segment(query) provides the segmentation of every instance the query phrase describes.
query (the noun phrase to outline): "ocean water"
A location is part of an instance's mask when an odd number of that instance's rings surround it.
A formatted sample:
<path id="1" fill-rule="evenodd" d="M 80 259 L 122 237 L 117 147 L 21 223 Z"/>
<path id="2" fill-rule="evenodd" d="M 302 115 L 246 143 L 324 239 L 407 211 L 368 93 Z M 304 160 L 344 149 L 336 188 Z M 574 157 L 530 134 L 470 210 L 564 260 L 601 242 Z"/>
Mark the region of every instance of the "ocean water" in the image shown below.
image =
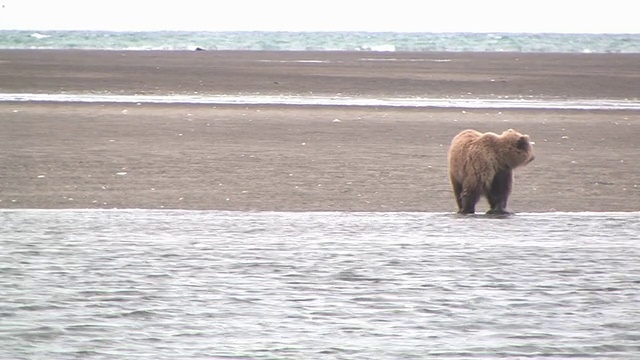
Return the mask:
<path id="1" fill-rule="evenodd" d="M 209 50 L 236 50 L 317 51 L 331 50 L 344 51 L 392 51 L 415 52 L 437 51 L 470 52 L 550 52 L 573 53 L 640 53 L 640 34 L 575 34 L 447 33 L 336 32 L 140 32 L 74 31 L 0 31 L 0 49 L 98 49 L 121 50 L 192 50 L 198 48 Z"/>
<path id="2" fill-rule="evenodd" d="M 555 359 L 578 358 L 632 359 L 640 357 L 640 213 L 537 213 L 501 218 L 482 215 L 465 217 L 441 213 L 242 212 L 127 210 L 0 210 L 0 359 L 480 359 L 511 358 Z"/>

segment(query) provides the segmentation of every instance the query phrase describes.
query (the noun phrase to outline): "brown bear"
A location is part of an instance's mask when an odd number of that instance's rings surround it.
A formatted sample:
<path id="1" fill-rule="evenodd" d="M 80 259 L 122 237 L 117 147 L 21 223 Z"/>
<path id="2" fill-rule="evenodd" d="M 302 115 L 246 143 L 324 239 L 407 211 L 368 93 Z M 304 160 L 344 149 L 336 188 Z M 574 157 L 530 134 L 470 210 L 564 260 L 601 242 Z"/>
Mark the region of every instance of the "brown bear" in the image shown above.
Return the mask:
<path id="1" fill-rule="evenodd" d="M 475 207 L 481 196 L 487 197 L 490 207 L 486 214 L 512 214 L 507 209 L 507 201 L 512 189 L 513 181 L 513 169 L 528 164 L 535 158 L 528 135 L 524 135 L 512 129 L 505 131 L 500 135 L 491 132 L 483 133 L 469 129 L 461 132 L 452 140 L 448 155 L 450 179 L 457 204 L 459 214 L 471 214 L 475 213 Z"/>

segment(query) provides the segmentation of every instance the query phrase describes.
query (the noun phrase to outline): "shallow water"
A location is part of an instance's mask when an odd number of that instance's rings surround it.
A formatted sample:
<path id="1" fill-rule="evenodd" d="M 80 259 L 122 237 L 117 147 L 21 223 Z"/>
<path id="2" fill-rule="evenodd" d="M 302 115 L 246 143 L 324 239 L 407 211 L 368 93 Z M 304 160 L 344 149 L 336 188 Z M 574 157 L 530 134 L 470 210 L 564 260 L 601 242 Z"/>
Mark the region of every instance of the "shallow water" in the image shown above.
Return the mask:
<path id="1" fill-rule="evenodd" d="M 635 100 L 587 99 L 570 100 L 556 99 L 516 98 L 477 99 L 451 98 L 380 98 L 348 97 L 294 96 L 266 95 L 262 96 L 244 95 L 240 96 L 218 95 L 112 95 L 86 94 L 40 94 L 18 93 L 0 93 L 0 102 L 72 102 L 95 103 L 121 103 L 140 104 L 145 103 L 168 104 L 184 103 L 193 104 L 226 105 L 271 105 L 342 106 L 373 106 L 427 108 L 500 109 L 549 109 L 572 110 L 640 110 L 640 102 Z"/>
<path id="2" fill-rule="evenodd" d="M 0 219 L 0 359 L 137 359 L 294 358 L 299 359 L 550 358 L 587 358 L 628 359 L 640 356 L 640 213 L 558 213 L 520 214 L 507 218 L 426 213 L 265 213 L 194 211 L 100 210 L 3 210 Z"/>

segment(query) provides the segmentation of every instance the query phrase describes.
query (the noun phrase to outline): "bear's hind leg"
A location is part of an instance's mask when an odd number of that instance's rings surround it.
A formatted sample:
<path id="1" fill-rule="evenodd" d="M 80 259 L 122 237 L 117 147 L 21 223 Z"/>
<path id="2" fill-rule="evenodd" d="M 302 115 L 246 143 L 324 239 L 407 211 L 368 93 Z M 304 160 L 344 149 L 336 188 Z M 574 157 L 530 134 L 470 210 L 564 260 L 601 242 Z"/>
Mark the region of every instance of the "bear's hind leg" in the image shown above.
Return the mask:
<path id="1" fill-rule="evenodd" d="M 462 201 L 461 197 L 462 193 L 462 183 L 458 182 L 452 178 L 451 177 L 451 182 L 458 210 L 459 213 L 462 209 Z"/>
<path id="2" fill-rule="evenodd" d="M 509 169 L 507 170 L 501 170 L 497 172 L 492 182 L 491 187 L 485 194 L 490 205 L 490 209 L 486 214 L 496 214 L 500 215 L 505 214 L 513 214 L 507 210 L 507 201 L 512 189 L 513 175 L 513 171 Z"/>
<path id="3" fill-rule="evenodd" d="M 479 200 L 481 195 L 481 192 L 477 190 L 473 190 L 465 189 L 460 196 L 461 205 L 458 214 L 475 214 L 475 206 Z"/>

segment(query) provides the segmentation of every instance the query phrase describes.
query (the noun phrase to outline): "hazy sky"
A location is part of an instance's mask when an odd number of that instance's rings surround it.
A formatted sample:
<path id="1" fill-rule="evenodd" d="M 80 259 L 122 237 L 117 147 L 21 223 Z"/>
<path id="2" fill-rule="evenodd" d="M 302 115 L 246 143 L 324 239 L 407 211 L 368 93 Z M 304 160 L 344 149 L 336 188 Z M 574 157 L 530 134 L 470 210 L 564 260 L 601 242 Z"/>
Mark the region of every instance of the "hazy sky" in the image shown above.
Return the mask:
<path id="1" fill-rule="evenodd" d="M 564 0 L 509 1 L 499 0 L 380 0 L 376 1 L 330 0 L 311 1 L 297 0 L 186 0 L 164 1 L 120 0 L 0 0 L 0 29 L 43 30 L 67 29 L 75 30 L 191 30 L 233 31 L 237 30 L 294 31 L 402 31 L 449 32 L 558 32 L 591 33 L 640 33 L 640 25 L 634 0 L 593 0 L 584 2 Z"/>

